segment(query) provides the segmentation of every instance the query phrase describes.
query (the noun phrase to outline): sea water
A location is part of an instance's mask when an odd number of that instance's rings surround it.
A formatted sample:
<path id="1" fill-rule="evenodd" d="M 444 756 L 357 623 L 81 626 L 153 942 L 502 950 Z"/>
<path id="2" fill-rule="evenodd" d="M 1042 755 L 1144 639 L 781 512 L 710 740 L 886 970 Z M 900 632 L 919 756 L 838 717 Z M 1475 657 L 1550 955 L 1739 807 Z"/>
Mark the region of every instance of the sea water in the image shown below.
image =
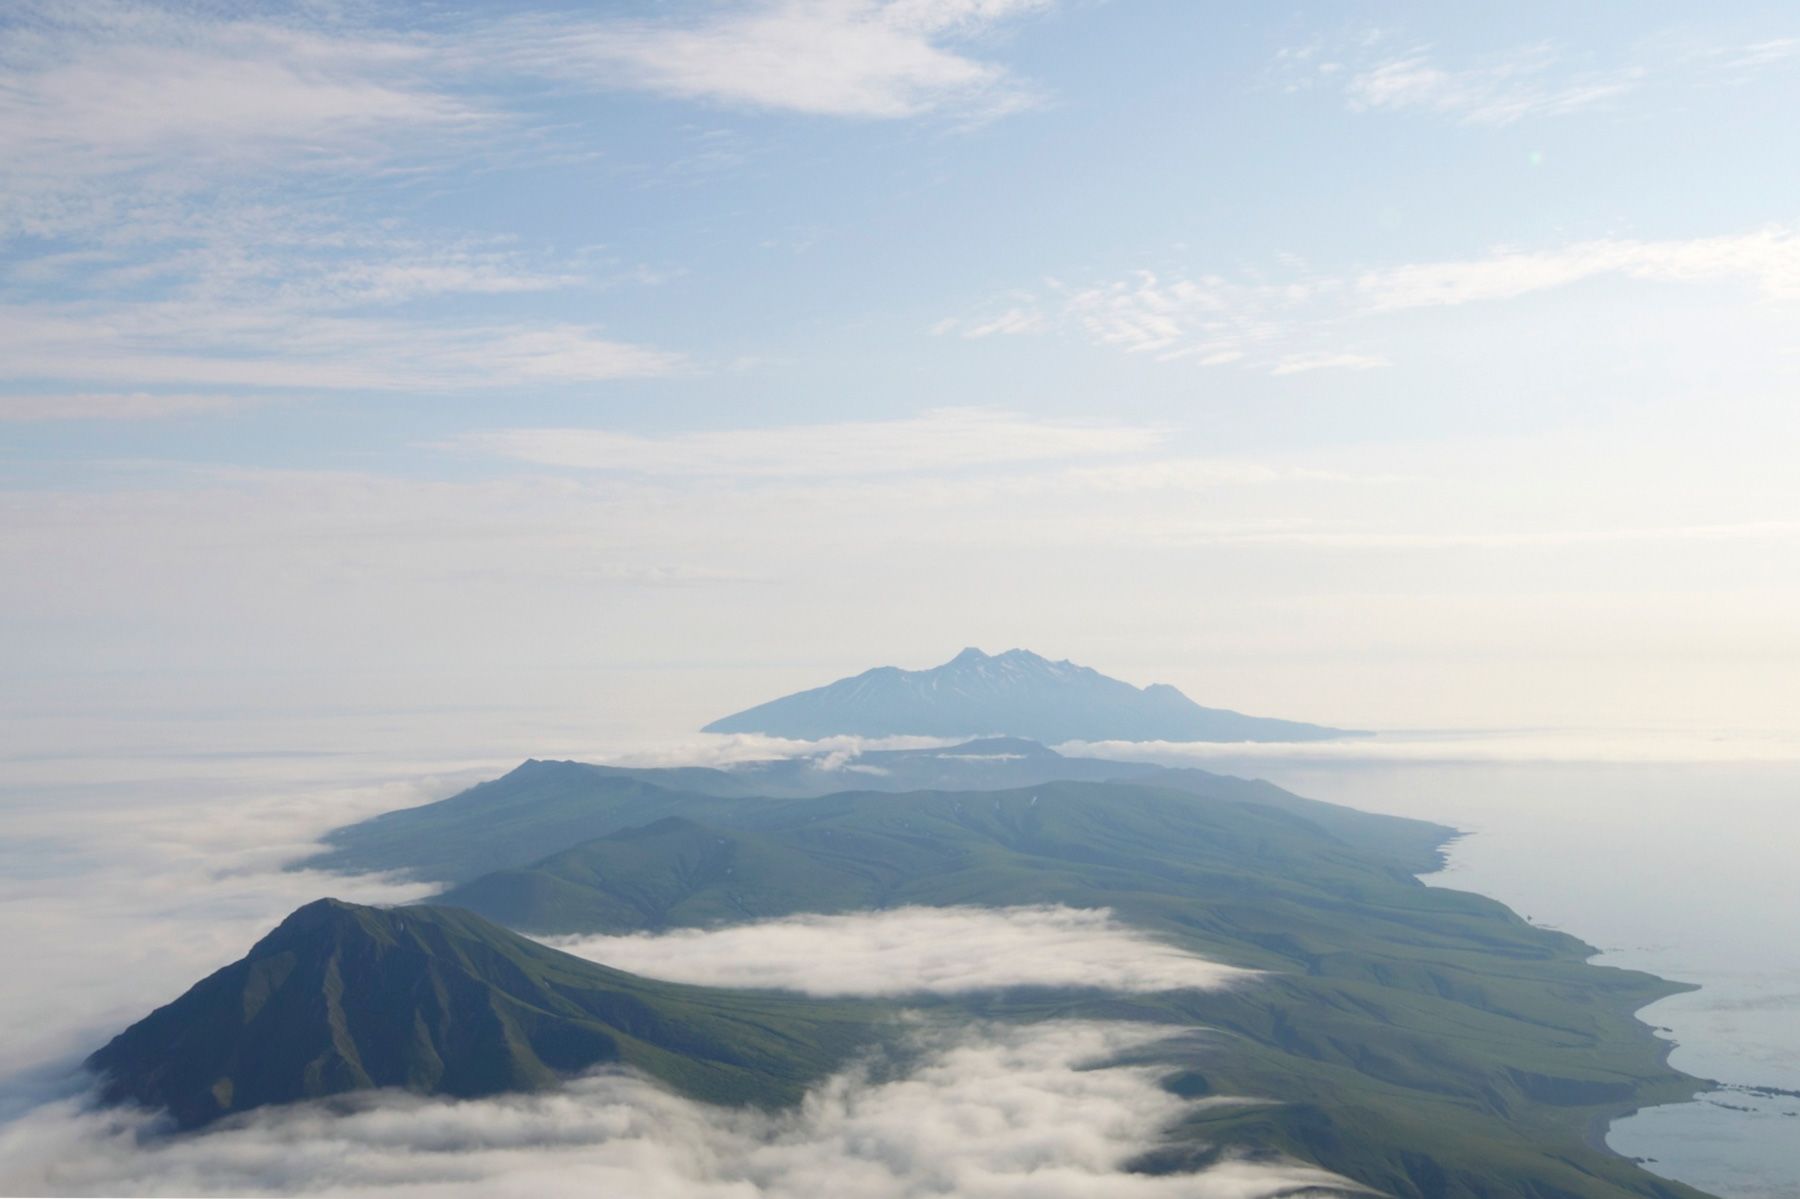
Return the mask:
<path id="1" fill-rule="evenodd" d="M 1577 935 L 1601 949 L 1597 963 L 1644 970 L 1701 987 L 1653 1004 L 1639 1015 L 1674 1043 L 1673 1066 L 1722 1084 L 1689 1103 L 1652 1108 L 1613 1123 L 1607 1144 L 1656 1172 L 1728 1199 L 1793 1199 L 1800 1194 L 1800 1093 L 1800 1069 L 1800 762 L 1660 762 L 1299 762 L 1271 755 L 1210 761 L 1210 767 L 1265 777 L 1301 794 L 1369 810 L 1436 820 L 1469 833 L 1452 846 L 1446 868 L 1426 881 L 1485 894 L 1507 903 L 1533 922 Z"/>

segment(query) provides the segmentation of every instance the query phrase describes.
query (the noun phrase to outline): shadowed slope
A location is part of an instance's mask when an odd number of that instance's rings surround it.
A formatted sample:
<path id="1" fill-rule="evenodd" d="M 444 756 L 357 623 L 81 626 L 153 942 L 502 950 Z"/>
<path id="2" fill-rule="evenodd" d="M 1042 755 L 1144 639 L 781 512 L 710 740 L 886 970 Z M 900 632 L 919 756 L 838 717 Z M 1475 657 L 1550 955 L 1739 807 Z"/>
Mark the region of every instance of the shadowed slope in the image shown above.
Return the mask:
<path id="1" fill-rule="evenodd" d="M 249 1108 L 378 1087 L 466 1097 L 543 1088 L 569 1072 L 607 1063 L 636 1067 L 695 1098 L 719 1102 L 786 1103 L 876 1035 L 882 1011 L 872 1006 L 812 1002 L 786 996 L 688 987 L 638 978 L 536 944 L 465 911 L 431 906 L 384 910 L 321 899 L 297 910 L 247 954 L 124 1031 L 88 1060 L 109 1099 L 168 1109 L 180 1127 L 194 1127 Z"/>

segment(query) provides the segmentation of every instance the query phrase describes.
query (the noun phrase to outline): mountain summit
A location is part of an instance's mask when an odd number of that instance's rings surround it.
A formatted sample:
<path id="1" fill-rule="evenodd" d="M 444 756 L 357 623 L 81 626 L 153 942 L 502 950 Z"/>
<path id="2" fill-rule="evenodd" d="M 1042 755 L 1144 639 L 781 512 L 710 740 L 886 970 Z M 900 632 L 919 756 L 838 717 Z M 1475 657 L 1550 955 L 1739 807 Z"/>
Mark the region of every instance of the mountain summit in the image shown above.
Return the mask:
<path id="1" fill-rule="evenodd" d="M 1141 688 L 1067 661 L 1051 661 L 1021 648 L 991 655 L 970 646 L 939 667 L 915 671 L 882 666 L 825 686 L 776 699 L 710 723 L 703 731 L 717 733 L 759 733 L 799 739 L 816 739 L 836 735 L 1011 736 L 1049 743 L 1077 740 L 1176 741 L 1307 741 L 1350 735 L 1344 730 L 1201 707 L 1171 685 L 1155 684 Z"/>
<path id="2" fill-rule="evenodd" d="M 878 1009 L 805 1000 L 796 996 L 684 986 L 637 977 L 550 949 L 453 907 L 379 909 L 324 899 L 297 910 L 240 959 L 121 1033 L 86 1062 L 103 1080 L 103 1099 L 166 1109 L 178 1127 L 190 1129 L 251 1108 L 380 1087 L 465 1097 L 549 1087 L 564 1075 L 598 1065 L 631 1066 L 690 1096 L 714 1102 L 772 1105 L 797 1101 L 805 1087 L 873 1038 Z"/>

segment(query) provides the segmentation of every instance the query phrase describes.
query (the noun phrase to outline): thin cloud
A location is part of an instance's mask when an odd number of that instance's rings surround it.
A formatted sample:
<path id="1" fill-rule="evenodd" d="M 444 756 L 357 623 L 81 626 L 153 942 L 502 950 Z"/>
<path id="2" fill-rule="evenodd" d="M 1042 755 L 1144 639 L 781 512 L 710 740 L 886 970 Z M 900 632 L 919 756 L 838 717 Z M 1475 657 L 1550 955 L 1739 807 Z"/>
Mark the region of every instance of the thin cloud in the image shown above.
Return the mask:
<path id="1" fill-rule="evenodd" d="M 1158 1087 L 1156 1068 L 1111 1064 L 1170 1030 L 1092 1022 L 1059 1022 L 1026 1028 L 982 1027 L 960 1031 L 920 1030 L 917 1064 L 895 1078 L 852 1069 L 821 1084 L 791 1113 L 714 1108 L 681 1099 L 629 1073 L 593 1073 L 553 1093 L 452 1103 L 388 1092 L 358 1097 L 331 1109 L 317 1104 L 264 1110 L 195 1136 L 147 1138 L 141 1113 L 90 1111 L 73 1099 L 47 1105 L 0 1131 L 0 1190 L 37 1194 L 625 1195 L 673 1199 L 949 1199 L 1227 1199 L 1367 1193 L 1344 1178 L 1299 1163 L 1227 1157 L 1197 1174 L 1149 1175 L 1130 1172 L 1131 1161 L 1159 1144 L 1166 1130 L 1194 1107 L 1254 1102 L 1222 1097 L 1190 1103 Z"/>
<path id="2" fill-rule="evenodd" d="M 1378 355 L 1342 353 L 1317 353 L 1296 355 L 1281 360 L 1271 368 L 1270 375 L 1279 376 L 1307 373 L 1320 370 L 1368 370 L 1392 365 L 1388 358 Z"/>
<path id="3" fill-rule="evenodd" d="M 804 915 L 708 930 L 681 930 L 659 934 L 559 938 L 550 942 L 565 951 L 633 973 L 709 986 L 774 988 L 818 996 L 948 994 L 1026 986 L 1077 987 L 1120 992 L 1148 992 L 1190 988 L 1215 989 L 1249 981 L 1257 972 L 1222 965 L 1174 948 L 1116 921 L 1108 910 L 1050 906 L 997 908 L 911 907 L 838 915 Z"/>
<path id="4" fill-rule="evenodd" d="M 642 474 L 767 477 L 838 477 L 879 475 L 1126 454 L 1154 449 L 1162 439 L 1161 431 L 1143 426 L 1048 420 L 995 410 L 945 408 L 902 419 L 714 431 L 651 436 L 596 429 L 508 429 L 468 435 L 451 445 L 533 464 Z"/>
<path id="5" fill-rule="evenodd" d="M 1684 727 L 1663 729 L 1471 730 L 1435 735 L 1399 731 L 1368 738 L 1335 742 L 1281 743 L 1069 742 L 1056 747 L 1065 754 L 1179 766 L 1196 763 L 1224 769 L 1260 768 L 1269 763 L 1513 763 L 1788 763 L 1800 761 L 1800 736 Z"/>
<path id="6" fill-rule="evenodd" d="M 1599 106 L 1622 97 L 1641 85 L 1644 69 L 1626 66 L 1609 71 L 1565 73 L 1556 54 L 1545 47 L 1532 47 L 1499 60 L 1456 70 L 1438 65 L 1425 50 L 1390 59 L 1349 75 L 1344 83 L 1344 95 L 1351 108 L 1358 110 L 1422 109 L 1472 124 L 1504 126 L 1529 118 L 1561 115 Z"/>
<path id="7" fill-rule="evenodd" d="M 1270 69 L 1283 92 L 1334 95 L 1353 112 L 1420 114 L 1467 126 L 1502 127 L 1618 108 L 1627 97 L 1640 110 L 1655 99 L 1702 87 L 1745 84 L 1800 54 L 1800 40 L 1785 36 L 1730 43 L 1697 44 L 1690 35 L 1669 31 L 1620 47 L 1580 48 L 1548 42 L 1521 45 L 1499 52 L 1463 56 L 1426 44 L 1401 44 L 1385 31 L 1373 30 L 1333 43 L 1322 40 L 1281 49 L 1273 58 Z"/>
<path id="8" fill-rule="evenodd" d="M 430 323 L 383 316 L 346 316 L 279 300 L 257 291 L 232 299 L 48 306 L 0 306 L 0 378 L 279 388 L 433 390 L 520 386 L 537 382 L 588 382 L 667 376 L 688 368 L 681 354 L 610 338 L 602 330 L 576 325 Z"/>
<path id="9" fill-rule="evenodd" d="M 974 339 L 1064 333 L 1129 354 L 1214 367 L 1231 366 L 1285 376 L 1324 370 L 1368 370 L 1391 365 L 1388 355 L 1345 346 L 1374 339 L 1381 317 L 1397 312 L 1506 301 L 1598 279 L 1658 284 L 1747 284 L 1761 300 L 1780 303 L 1800 299 L 1800 234 L 1783 225 L 1741 233 L 1682 239 L 1591 239 L 1540 250 L 1499 248 L 1477 257 L 1399 264 L 1344 274 L 1290 267 L 1287 277 L 1189 275 L 1137 269 L 1111 280 L 1077 286 L 1051 279 L 1037 293 L 1011 291 L 999 300 L 1000 316 L 977 313 L 938 322 L 932 332 Z"/>
<path id="10" fill-rule="evenodd" d="M 129 393 L 24 394 L 0 396 L 0 422 L 21 422 L 147 420 L 187 416 L 222 414 L 253 406 L 260 401 L 232 394 L 170 394 L 135 392 Z"/>
<path id="11" fill-rule="evenodd" d="M 1412 264 L 1368 272 L 1356 278 L 1353 291 L 1372 312 L 1505 300 L 1607 276 L 1662 283 L 1747 282 L 1770 300 L 1800 299 L 1800 238 L 1792 229 L 1776 226 L 1741 234 L 1657 241 L 1618 239 L 1589 240 L 1543 251 L 1500 250 L 1481 258 Z"/>
<path id="12" fill-rule="evenodd" d="M 946 109 L 988 115 L 1012 111 L 1032 103 L 1033 93 L 1002 67 L 953 49 L 1017 17 L 1050 8 L 1049 0 L 764 0 L 720 6 L 688 21 L 578 21 L 537 19 L 509 22 L 499 27 L 513 65 L 601 87 L 640 90 L 673 97 L 826 116 L 873 119 L 913 117 Z"/>
<path id="13" fill-rule="evenodd" d="M 600 291 L 620 282 L 620 263 L 535 259 L 505 242 L 425 236 L 366 212 L 370 198 L 417 180 L 533 154 L 589 153 L 561 144 L 573 134 L 531 109 L 528 95 L 551 81 L 559 92 L 638 91 L 689 100 L 846 118 L 989 117 L 1030 103 L 1030 89 L 974 50 L 1050 0 L 783 0 L 715 6 L 683 19 L 629 20 L 540 11 L 493 19 L 470 9 L 416 29 L 383 26 L 362 9 L 279 4 L 246 16 L 129 0 L 27 1 L 0 30 L 0 154 L 15 167 L 0 198 L 0 237 L 37 239 L 0 277 L 0 377 L 84 390 L 124 384 L 181 389 L 236 387 L 429 391 L 588 383 L 669 376 L 692 369 L 685 354 L 614 334 L 591 319 L 558 322 L 507 304 L 508 297 L 558 290 Z M 432 301 L 458 300 L 458 316 L 424 319 L 407 309 Z M 346 195 L 333 182 L 353 172 L 364 183 Z"/>

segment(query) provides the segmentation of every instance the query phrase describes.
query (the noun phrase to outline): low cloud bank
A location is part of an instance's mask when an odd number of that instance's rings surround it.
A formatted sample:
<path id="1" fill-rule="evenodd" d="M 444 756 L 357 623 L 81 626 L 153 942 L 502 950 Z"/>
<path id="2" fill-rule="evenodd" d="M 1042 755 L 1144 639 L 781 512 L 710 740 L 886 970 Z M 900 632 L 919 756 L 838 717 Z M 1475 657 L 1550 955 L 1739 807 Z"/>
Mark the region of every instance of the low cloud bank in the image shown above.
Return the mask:
<path id="1" fill-rule="evenodd" d="M 579 956 L 646 976 L 710 986 L 776 988 L 817 996 L 942 994 L 1030 985 L 1080 987 L 1125 992 L 1221 987 L 1251 979 L 1257 972 L 1218 964 L 1172 947 L 1115 920 L 1110 910 L 1045 905 L 1001 908 L 911 907 L 836 915 L 804 915 L 715 929 L 686 929 L 667 933 L 557 938 L 549 943 Z"/>
<path id="2" fill-rule="evenodd" d="M 240 764 L 219 763 L 211 776 L 171 777 L 138 784 L 38 785 L 0 788 L 8 835 L 0 845 L 0 939 L 15 961 L 30 964 L 0 988 L 0 1025 L 21 1034 L 0 1039 L 0 1116 L 13 1107 L 13 1075 L 39 1073 L 79 1059 L 129 1023 L 176 997 L 195 981 L 237 958 L 295 907 L 325 895 L 366 903 L 400 903 L 426 897 L 433 887 L 374 875 L 347 877 L 283 868 L 317 848 L 317 836 L 335 825 L 456 790 L 459 780 L 303 788 L 273 784 Z"/>
<path id="3" fill-rule="evenodd" d="M 1198 1175 L 1148 1176 L 1125 1172 L 1129 1162 L 1152 1147 L 1190 1104 L 1156 1086 L 1156 1068 L 1105 1064 L 1168 1031 L 1099 1022 L 1062 1022 L 1026 1028 L 983 1026 L 955 1033 L 921 1032 L 923 1057 L 905 1076 L 878 1080 L 857 1069 L 833 1077 L 785 1114 L 715 1108 L 687 1101 L 629 1074 L 598 1072 L 548 1094 L 449 1103 L 389 1092 L 359 1097 L 336 1111 L 317 1104 L 266 1110 L 197 1136 L 144 1137 L 148 1119 L 139 1113 L 86 1110 L 74 1100 L 52 1103 L 0 1131 L 0 1191 L 27 1194 L 569 1196 L 616 1194 L 642 1199 L 930 1199 L 1232 1199 L 1358 1193 L 1358 1188 L 1327 1172 L 1302 1166 L 1227 1160 Z"/>
<path id="4" fill-rule="evenodd" d="M 1242 768 L 1261 763 L 1371 764 L 1408 763 L 1478 764 L 1537 763 L 1731 763 L 1800 761 L 1800 738 L 1790 733 L 1720 730 L 1569 730 L 1476 730 L 1441 733 L 1386 733 L 1373 737 L 1311 742 L 1179 742 L 1073 741 L 1055 746 L 1063 755 L 1160 764 Z"/>

